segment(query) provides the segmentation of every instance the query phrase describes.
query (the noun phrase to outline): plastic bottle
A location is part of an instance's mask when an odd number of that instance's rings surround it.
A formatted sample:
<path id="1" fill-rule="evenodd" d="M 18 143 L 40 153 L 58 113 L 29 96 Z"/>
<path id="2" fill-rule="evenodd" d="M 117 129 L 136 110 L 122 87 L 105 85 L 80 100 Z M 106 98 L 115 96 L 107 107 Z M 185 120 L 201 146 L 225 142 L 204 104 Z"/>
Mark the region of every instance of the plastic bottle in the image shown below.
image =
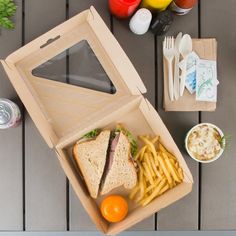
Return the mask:
<path id="1" fill-rule="evenodd" d="M 190 12 L 192 8 L 196 5 L 198 1 L 196 0 L 173 0 L 173 1 L 170 6 L 170 9 L 175 13 L 178 15 L 184 15 Z"/>
<path id="2" fill-rule="evenodd" d="M 134 14 L 130 21 L 129 26 L 131 31 L 136 34 L 139 35 L 145 34 L 148 30 L 151 22 L 152 16 L 151 12 L 147 9 L 145 8 L 141 8 Z"/>
<path id="3" fill-rule="evenodd" d="M 143 0 L 141 4 L 142 7 L 147 8 L 150 10 L 155 11 L 155 10 L 160 11 L 164 11 L 168 6 L 171 2 L 173 0 Z"/>
<path id="4" fill-rule="evenodd" d="M 109 8 L 111 13 L 118 18 L 127 18 L 131 16 L 140 4 L 141 0 L 109 0 Z"/>
<path id="5" fill-rule="evenodd" d="M 157 15 L 153 20 L 150 28 L 152 32 L 156 35 L 162 35 L 166 33 L 169 29 L 173 21 L 173 12 L 171 12 L 168 8 L 167 10 L 160 12 Z"/>

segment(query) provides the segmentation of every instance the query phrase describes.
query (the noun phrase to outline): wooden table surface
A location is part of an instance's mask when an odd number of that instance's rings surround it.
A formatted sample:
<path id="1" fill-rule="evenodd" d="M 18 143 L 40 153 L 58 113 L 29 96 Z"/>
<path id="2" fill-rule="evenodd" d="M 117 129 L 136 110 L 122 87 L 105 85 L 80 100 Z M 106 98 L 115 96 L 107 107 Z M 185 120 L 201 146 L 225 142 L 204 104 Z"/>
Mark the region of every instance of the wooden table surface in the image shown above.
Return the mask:
<path id="1" fill-rule="evenodd" d="M 128 21 L 120 21 L 110 16 L 107 6 L 107 0 L 15 0 L 18 7 L 15 19 L 16 27 L 13 31 L 2 30 L 0 37 L 0 57 L 4 58 L 18 48 L 74 15 L 94 5 L 135 66 L 148 90 L 146 96 L 156 108 L 183 154 L 194 178 L 194 186 L 191 194 L 131 228 L 130 230 L 236 230 L 236 183 L 236 164 L 234 140 L 236 129 L 235 121 L 236 117 L 236 91 L 236 39 L 235 20 L 236 4 L 235 0 L 204 0 L 186 16 L 176 17 L 168 35 L 175 35 L 180 31 L 191 34 L 192 37 L 216 37 L 218 44 L 218 76 L 219 82 L 217 110 L 213 112 L 165 112 L 162 107 L 163 77 L 161 44 L 164 37 L 155 37 L 150 32 L 142 36 L 136 36 L 129 31 Z M 50 150 L 40 135 L 28 114 L 24 111 L 24 122 L 16 129 L 0 130 L 0 231 L 85 231 L 97 230 L 84 210 L 68 182 L 60 166 L 54 151 Z M 199 122 L 211 122 L 217 125 L 227 134 L 232 134 L 231 144 L 222 158 L 211 164 L 200 165 L 189 158 L 186 154 L 183 147 L 184 137 L 188 129 Z M 0 97 L 14 99 L 21 104 L 1 67 L 0 72 Z"/>

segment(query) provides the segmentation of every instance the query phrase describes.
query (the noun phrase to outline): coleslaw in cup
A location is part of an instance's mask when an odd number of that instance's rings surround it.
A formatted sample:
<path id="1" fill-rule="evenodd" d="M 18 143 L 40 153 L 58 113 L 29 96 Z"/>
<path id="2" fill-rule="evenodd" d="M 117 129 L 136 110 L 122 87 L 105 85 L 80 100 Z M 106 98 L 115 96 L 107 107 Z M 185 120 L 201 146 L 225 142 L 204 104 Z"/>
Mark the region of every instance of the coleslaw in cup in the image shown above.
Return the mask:
<path id="1" fill-rule="evenodd" d="M 210 123 L 202 123 L 193 127 L 187 134 L 185 140 L 185 147 L 187 151 L 191 158 L 199 162 L 204 163 L 209 163 L 214 161 L 218 159 L 223 154 L 225 146 L 225 140 L 224 135 L 221 129 L 220 129 L 216 126 Z"/>

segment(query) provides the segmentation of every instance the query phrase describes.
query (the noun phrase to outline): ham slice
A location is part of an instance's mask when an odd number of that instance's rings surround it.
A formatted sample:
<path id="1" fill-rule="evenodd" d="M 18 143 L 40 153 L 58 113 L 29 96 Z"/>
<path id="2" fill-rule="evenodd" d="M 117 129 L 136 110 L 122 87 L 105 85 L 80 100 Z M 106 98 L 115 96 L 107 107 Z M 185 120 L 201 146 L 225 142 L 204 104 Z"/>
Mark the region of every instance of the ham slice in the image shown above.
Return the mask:
<path id="1" fill-rule="evenodd" d="M 110 138 L 110 142 L 107 152 L 107 157 L 105 166 L 101 180 L 99 188 L 100 189 L 102 188 L 104 181 L 105 178 L 107 174 L 111 168 L 113 162 L 115 150 L 119 140 L 120 134 L 119 132 L 118 134 L 116 134 L 114 138 Z"/>
<path id="2" fill-rule="evenodd" d="M 116 134 L 115 138 L 111 141 L 110 150 L 108 156 L 108 160 L 107 171 L 111 168 L 114 156 L 115 150 L 119 140 L 120 134 L 119 132 L 118 134 Z"/>

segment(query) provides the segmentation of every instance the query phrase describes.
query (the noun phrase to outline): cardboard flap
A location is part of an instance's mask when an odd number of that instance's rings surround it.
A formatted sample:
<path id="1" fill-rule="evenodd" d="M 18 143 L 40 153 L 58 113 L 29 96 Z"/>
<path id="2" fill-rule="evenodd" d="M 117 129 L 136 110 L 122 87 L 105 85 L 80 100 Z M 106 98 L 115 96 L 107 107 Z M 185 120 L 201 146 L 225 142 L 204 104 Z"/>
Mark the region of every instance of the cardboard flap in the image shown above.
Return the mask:
<path id="1" fill-rule="evenodd" d="M 51 126 L 48 123 L 42 111 L 38 105 L 38 104 L 30 90 L 27 84 L 18 76 L 14 72 L 2 59 L 1 61 L 0 61 L 11 82 L 16 90 L 19 96 L 22 101 L 27 101 L 27 102 L 23 104 L 25 105 L 26 109 L 30 111 L 30 113 L 31 117 L 34 122 L 34 123 L 38 125 L 38 128 L 41 134 L 50 148 L 51 148 L 55 145 L 53 144 L 58 142 L 58 141 L 57 137 Z"/>
<path id="2" fill-rule="evenodd" d="M 66 50 L 82 40 L 87 40 L 106 72 L 118 91 L 122 91 L 127 94 L 138 95 L 147 91 L 140 77 L 127 56 L 102 19 L 97 12 L 94 7 L 90 7 L 90 9 L 82 12 L 58 26 L 49 31 L 16 51 L 7 57 L 6 62 L 11 62 L 15 64 L 21 61 L 18 65 L 26 69 L 31 69 L 31 70 Z"/>
<path id="3" fill-rule="evenodd" d="M 112 111 L 113 107 L 117 107 L 122 106 L 134 96 L 140 95 L 146 91 L 145 87 L 136 71 L 128 58 L 95 9 L 93 7 L 83 12 L 51 30 L 8 56 L 5 61 L 4 67 L 12 83 L 42 135 L 50 147 L 56 146 L 58 140 L 69 133 L 78 128 L 102 118 L 107 111 Z M 76 58 L 73 50 L 81 47 L 82 42 L 86 47 L 88 52 L 94 54 L 95 61 L 98 65 L 100 71 L 91 78 L 95 81 L 103 72 L 102 82 L 96 82 L 98 88 L 102 83 L 109 85 L 111 92 L 106 88 L 105 92 L 95 88 L 91 89 L 86 83 L 90 76 L 90 71 L 78 71 L 78 68 L 90 68 L 90 59 L 88 59 L 88 63 L 79 67 L 78 63 L 83 62 L 83 57 Z M 73 85 L 72 81 L 79 76 L 79 78 Z M 47 73 L 53 69 L 53 76 Z M 58 65 L 54 67 L 53 64 L 59 61 Z M 108 77 L 108 81 L 104 80 Z"/>
<path id="4" fill-rule="evenodd" d="M 137 95 L 141 93 L 146 93 L 146 89 L 143 83 L 136 70 L 118 42 L 113 35 L 108 29 L 106 25 L 93 6 L 90 9 L 90 14 L 88 14 L 88 21 L 93 30 L 100 42 L 104 45 L 106 45 L 106 52 L 111 59 L 112 57 L 113 64 L 115 65 L 121 76 L 121 78 L 126 84 L 130 91 L 132 95 Z M 96 30 L 99 28 L 101 30 Z"/>

